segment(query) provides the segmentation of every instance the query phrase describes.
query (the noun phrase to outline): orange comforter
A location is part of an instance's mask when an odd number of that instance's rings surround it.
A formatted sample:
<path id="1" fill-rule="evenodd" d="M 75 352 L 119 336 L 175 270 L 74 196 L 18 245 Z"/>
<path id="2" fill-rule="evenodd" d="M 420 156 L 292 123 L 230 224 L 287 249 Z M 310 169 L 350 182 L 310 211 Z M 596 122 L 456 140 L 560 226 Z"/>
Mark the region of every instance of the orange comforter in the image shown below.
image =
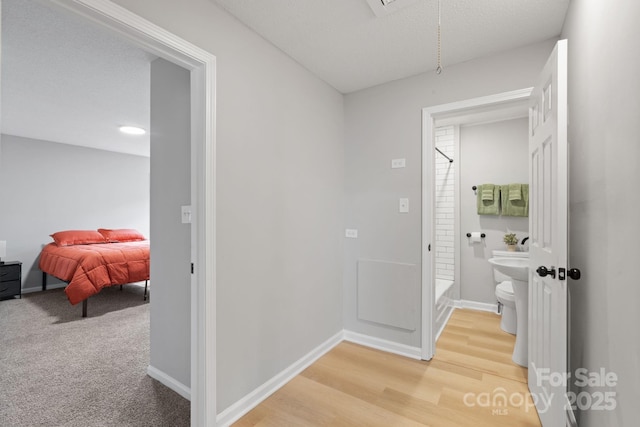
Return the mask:
<path id="1" fill-rule="evenodd" d="M 137 242 L 94 244 L 59 247 L 54 243 L 47 244 L 42 250 L 39 263 L 39 269 L 68 283 L 65 292 L 70 302 L 74 305 L 100 292 L 103 287 L 130 283 L 149 279 L 149 264 L 150 258 L 149 241 L 135 241 Z"/>

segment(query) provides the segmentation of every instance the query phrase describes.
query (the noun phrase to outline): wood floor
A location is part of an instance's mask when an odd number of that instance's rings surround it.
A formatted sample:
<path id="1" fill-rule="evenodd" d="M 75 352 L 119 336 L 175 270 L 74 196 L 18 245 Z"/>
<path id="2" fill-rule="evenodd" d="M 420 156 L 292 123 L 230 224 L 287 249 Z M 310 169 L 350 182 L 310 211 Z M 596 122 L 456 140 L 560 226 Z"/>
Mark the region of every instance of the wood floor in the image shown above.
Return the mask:
<path id="1" fill-rule="evenodd" d="M 508 426 L 541 426 L 526 385 L 527 370 L 511 362 L 511 355 L 515 337 L 500 330 L 498 315 L 470 310 L 455 310 L 437 344 L 435 357 L 429 362 L 414 360 L 346 342 L 341 343 L 234 424 L 238 427 L 253 426 Z"/>

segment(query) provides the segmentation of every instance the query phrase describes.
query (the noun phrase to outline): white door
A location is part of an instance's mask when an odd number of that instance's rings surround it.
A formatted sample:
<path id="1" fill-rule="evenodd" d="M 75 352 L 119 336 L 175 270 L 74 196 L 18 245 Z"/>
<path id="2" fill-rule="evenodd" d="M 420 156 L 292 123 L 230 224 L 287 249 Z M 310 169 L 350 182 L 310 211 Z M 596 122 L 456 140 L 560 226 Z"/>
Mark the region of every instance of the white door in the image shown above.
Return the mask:
<path id="1" fill-rule="evenodd" d="M 529 343 L 528 384 L 544 427 L 566 425 L 567 359 L 567 284 L 566 280 L 568 225 L 567 92 L 567 40 L 561 40 L 557 44 L 542 72 L 538 82 L 531 95 L 529 114 L 529 152 L 530 212 L 529 219 L 530 241 L 529 306 Z"/>

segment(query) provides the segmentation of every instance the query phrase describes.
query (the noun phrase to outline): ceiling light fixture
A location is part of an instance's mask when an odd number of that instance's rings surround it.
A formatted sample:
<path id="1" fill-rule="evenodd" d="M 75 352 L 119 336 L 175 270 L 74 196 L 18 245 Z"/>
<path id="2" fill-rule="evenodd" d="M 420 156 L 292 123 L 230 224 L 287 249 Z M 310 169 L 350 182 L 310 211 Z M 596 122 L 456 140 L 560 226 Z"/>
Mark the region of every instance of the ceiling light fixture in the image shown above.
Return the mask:
<path id="1" fill-rule="evenodd" d="M 142 135 L 146 134 L 146 132 L 143 128 L 132 126 L 121 126 L 120 125 L 119 130 L 123 133 L 131 135 Z"/>

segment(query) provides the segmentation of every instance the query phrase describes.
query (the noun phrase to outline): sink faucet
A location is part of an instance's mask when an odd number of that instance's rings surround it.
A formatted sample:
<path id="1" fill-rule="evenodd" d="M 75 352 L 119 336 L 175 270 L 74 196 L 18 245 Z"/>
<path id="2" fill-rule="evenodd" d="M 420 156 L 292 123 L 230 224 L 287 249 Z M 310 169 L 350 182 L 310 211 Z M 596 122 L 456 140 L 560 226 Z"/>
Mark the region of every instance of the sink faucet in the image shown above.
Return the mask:
<path id="1" fill-rule="evenodd" d="M 523 244 L 529 239 L 528 235 L 527 237 L 523 238 L 521 242 L 521 245 L 525 245 Z"/>

